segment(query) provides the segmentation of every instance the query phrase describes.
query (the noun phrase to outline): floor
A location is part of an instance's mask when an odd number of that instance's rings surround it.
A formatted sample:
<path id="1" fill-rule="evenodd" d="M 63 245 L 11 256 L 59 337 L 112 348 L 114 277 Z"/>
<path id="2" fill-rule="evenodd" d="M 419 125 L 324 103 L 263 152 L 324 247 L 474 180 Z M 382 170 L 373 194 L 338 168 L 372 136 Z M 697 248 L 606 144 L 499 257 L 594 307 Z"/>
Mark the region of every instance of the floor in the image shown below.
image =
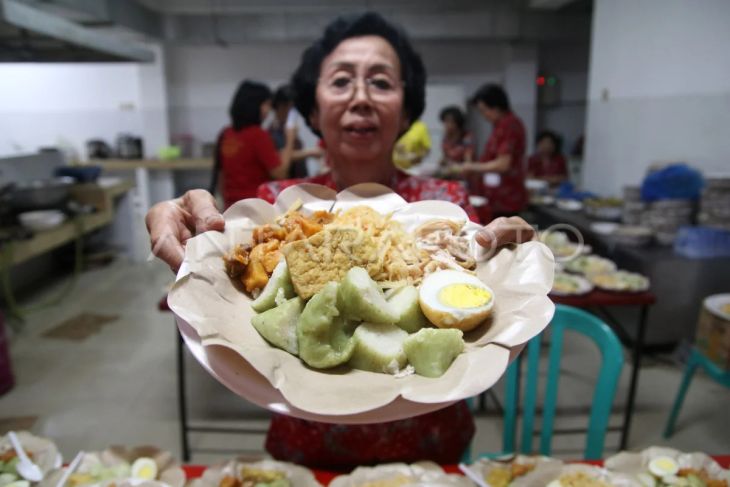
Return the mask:
<path id="1" fill-rule="evenodd" d="M 157 311 L 157 303 L 172 280 L 168 268 L 157 262 L 134 264 L 119 260 L 109 266 L 84 272 L 63 304 L 30 313 L 22 331 L 13 335 L 11 350 L 17 386 L 0 399 L 0 427 L 15 418 L 26 422 L 34 416 L 32 431 L 55 439 L 67 460 L 80 449 L 95 450 L 114 444 L 155 444 L 179 456 L 175 356 L 176 331 L 170 314 Z M 643 366 L 630 447 L 637 450 L 650 445 L 668 445 L 687 451 L 700 450 L 710 453 L 730 453 L 730 423 L 727 419 L 730 392 L 700 374 L 695 378 L 672 440 L 663 440 L 661 433 L 681 377 L 681 369 L 667 357 L 654 357 Z M 194 453 L 193 463 L 210 463 L 238 452 L 262 452 L 268 412 L 239 399 L 211 378 L 187 356 L 190 416 L 194 422 L 223 426 L 249 426 L 262 432 L 245 436 L 230 434 L 192 434 L 192 447 L 211 450 L 231 449 L 227 452 Z M 593 347 L 578 336 L 566 342 L 556 428 L 585 426 L 597 364 Z M 80 342 L 43 336 L 46 331 L 84 312 L 119 317 L 97 327 L 88 338 Z M 501 443 L 501 420 L 491 400 L 485 413 L 478 413 L 474 452 L 498 451 Z M 580 458 L 584 438 L 581 434 L 559 435 L 554 441 L 554 455 L 567 458 Z M 61 280 L 40 289 L 21 304 L 41 304 L 66 284 Z M 625 368 L 615 405 L 625 401 L 629 367 Z M 606 444 L 607 455 L 616 450 L 618 432 L 610 432 Z M 621 407 L 616 405 L 612 425 L 621 425 Z M 494 388 L 497 398 L 502 397 L 501 383 Z"/>

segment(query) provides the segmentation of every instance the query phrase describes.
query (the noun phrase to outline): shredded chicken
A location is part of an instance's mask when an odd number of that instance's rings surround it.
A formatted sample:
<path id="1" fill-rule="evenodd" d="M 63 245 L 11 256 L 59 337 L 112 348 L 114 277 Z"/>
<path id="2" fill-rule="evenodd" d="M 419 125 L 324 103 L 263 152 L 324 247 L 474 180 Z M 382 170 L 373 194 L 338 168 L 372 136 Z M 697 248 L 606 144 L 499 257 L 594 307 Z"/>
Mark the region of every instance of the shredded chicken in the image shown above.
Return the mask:
<path id="1" fill-rule="evenodd" d="M 426 223 L 418 227 L 415 232 L 417 247 L 428 254 L 429 260 L 424 267 L 424 272 L 428 274 L 440 269 L 471 270 L 476 269 L 476 261 L 470 252 L 469 240 L 463 233 L 463 223 L 442 219 L 438 219 Z"/>

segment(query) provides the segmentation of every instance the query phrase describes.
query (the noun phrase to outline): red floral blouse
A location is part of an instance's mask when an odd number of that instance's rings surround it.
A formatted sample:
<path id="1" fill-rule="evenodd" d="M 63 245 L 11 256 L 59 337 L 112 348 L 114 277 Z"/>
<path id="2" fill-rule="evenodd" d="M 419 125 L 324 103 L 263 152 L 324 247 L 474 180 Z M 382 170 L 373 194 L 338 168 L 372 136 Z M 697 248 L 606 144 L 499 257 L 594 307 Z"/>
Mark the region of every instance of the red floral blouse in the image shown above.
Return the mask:
<path id="1" fill-rule="evenodd" d="M 447 181 L 434 178 L 419 176 L 413 176 L 401 171 L 397 171 L 391 184 L 392 189 L 408 202 L 413 202 L 425 200 L 444 200 L 457 204 L 463 208 L 472 221 L 480 222 L 475 210 L 469 203 L 468 194 L 465 188 L 457 181 Z M 309 183 L 320 184 L 336 190 L 335 184 L 330 172 L 318 176 L 306 178 L 274 181 L 262 184 L 258 189 L 257 197 L 273 203 L 280 192 L 290 186 L 302 183 Z"/>
<path id="2" fill-rule="evenodd" d="M 489 206 L 495 214 L 515 213 L 521 211 L 528 202 L 528 194 L 524 184 L 525 179 L 523 166 L 525 153 L 526 138 L 524 125 L 519 118 L 510 112 L 506 114 L 496 122 L 492 133 L 485 146 L 481 161 L 486 162 L 493 160 L 500 155 L 507 154 L 511 155 L 511 165 L 507 172 L 499 174 L 485 173 L 481 183 L 482 187 L 480 194 L 487 197 Z"/>

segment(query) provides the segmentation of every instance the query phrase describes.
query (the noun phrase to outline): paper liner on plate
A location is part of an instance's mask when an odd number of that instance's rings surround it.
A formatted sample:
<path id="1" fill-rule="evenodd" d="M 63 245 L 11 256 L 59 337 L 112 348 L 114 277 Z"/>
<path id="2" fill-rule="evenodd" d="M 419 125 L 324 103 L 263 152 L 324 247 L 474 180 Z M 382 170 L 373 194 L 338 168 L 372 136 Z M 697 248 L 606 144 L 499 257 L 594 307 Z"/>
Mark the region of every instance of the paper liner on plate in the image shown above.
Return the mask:
<path id="1" fill-rule="evenodd" d="M 408 232 L 428 220 L 443 218 L 467 222 L 467 214 L 457 205 L 442 201 L 425 201 L 409 204 L 388 188 L 374 184 L 357 185 L 339 193 L 322 186 L 307 184 L 286 188 L 273 206 L 258 198 L 239 201 L 225 212 L 226 232 L 206 232 L 187 241 L 185 260 L 168 300 L 171 309 L 179 319 L 191 326 L 200 338 L 205 349 L 218 348 L 231 350 L 233 355 L 216 353 L 220 360 L 209 366 L 212 374 L 235 392 L 247 398 L 246 388 L 236 386 L 252 379 L 237 372 L 243 369 L 234 356 L 239 355 L 269 382 L 294 409 L 331 417 L 357 414 L 382 408 L 400 397 L 416 403 L 445 404 L 481 393 L 490 387 L 500 378 L 507 366 L 507 349 L 524 343 L 542 331 L 552 317 L 554 305 L 547 296 L 552 285 L 554 262 L 550 251 L 540 242 L 530 242 L 501 250 L 489 260 L 484 261 L 484 250 L 472 239 L 471 252 L 481 260 L 476 273 L 495 292 L 495 306 L 492 318 L 475 330 L 465 335 L 466 349 L 440 379 L 434 379 L 413 375 L 401 378 L 342 367 L 330 370 L 316 370 L 308 367 L 298 358 L 268 344 L 249 323 L 254 313 L 250 306 L 251 298 L 236 288 L 225 272 L 222 257 L 237 244 L 250 242 L 253 228 L 272 221 L 296 202 L 301 202 L 305 214 L 319 209 L 342 210 L 359 205 L 370 206 L 382 214 L 394 213 L 392 218 L 402 223 Z M 471 238 L 480 227 L 469 221 L 464 229 Z"/>
<path id="2" fill-rule="evenodd" d="M 685 453 L 672 448 L 660 447 L 650 447 L 640 452 L 621 452 L 607 459 L 604 464 L 609 470 L 629 474 L 634 476 L 641 473 L 649 473 L 648 465 L 651 460 L 661 456 L 673 458 L 681 469 L 688 468 L 704 471 L 714 480 L 726 480 L 730 486 L 730 471 L 724 469 L 713 459 L 709 455 L 697 452 L 691 453 Z"/>
<path id="3" fill-rule="evenodd" d="M 127 478 L 108 479 L 103 481 L 94 481 L 91 485 L 102 487 L 113 484 L 117 487 L 184 487 L 186 478 L 184 471 L 171 453 L 152 446 L 141 446 L 130 448 L 119 446 L 112 446 L 105 450 L 98 452 L 86 452 L 83 456 L 75 473 L 87 473 L 99 466 L 106 468 L 124 464 L 132 465 L 139 458 L 144 457 L 151 458 L 156 464 L 158 472 L 157 477 L 154 481 L 144 481 L 139 479 Z M 55 470 L 41 483 L 39 487 L 55 487 L 60 480 L 64 470 L 63 468 Z"/>
<path id="4" fill-rule="evenodd" d="M 525 478 L 518 479 L 509 486 L 512 487 L 524 487 L 547 486 L 553 481 L 558 480 L 567 475 L 579 473 L 583 473 L 590 478 L 603 482 L 609 487 L 643 487 L 641 483 L 631 476 L 626 474 L 613 472 L 606 469 L 584 464 L 564 464 L 562 468 L 556 471 L 552 469 L 536 470 L 526 483 Z"/>
<path id="5" fill-rule="evenodd" d="M 318 487 L 320 486 L 313 474 L 309 469 L 295 464 L 265 459 L 249 459 L 241 457 L 210 467 L 203 472 L 202 476 L 191 481 L 187 487 L 219 487 L 222 479 L 227 476 L 234 477 L 240 479 L 240 475 L 242 467 L 247 467 L 264 470 L 271 470 L 285 473 L 291 487 Z"/>
<path id="6" fill-rule="evenodd" d="M 427 487 L 447 486 L 462 487 L 473 487 L 473 482 L 461 475 L 445 473 L 439 465 L 431 462 L 419 462 L 410 465 L 402 463 L 385 464 L 373 467 L 359 467 L 349 474 L 337 477 L 330 483 L 330 487 L 359 487 L 369 485 L 375 485 L 379 482 L 385 482 L 391 480 L 402 480 L 396 484 L 400 487 L 410 487 L 414 486 Z"/>
<path id="7" fill-rule="evenodd" d="M 511 469 L 512 464 L 527 465 L 534 465 L 534 469 L 525 474 L 515 478 L 508 484 L 511 486 L 522 485 L 528 486 L 533 485 L 540 485 L 533 480 L 536 478 L 541 478 L 552 473 L 557 474 L 561 471 L 563 464 L 561 460 L 544 456 L 512 455 L 496 458 L 491 459 L 487 458 L 479 459 L 468 467 L 483 479 L 487 479 L 491 471 L 498 469 Z"/>
<path id="8" fill-rule="evenodd" d="M 54 469 L 58 463 L 59 466 L 61 462 L 60 454 L 57 447 L 54 442 L 49 439 L 36 436 L 26 431 L 20 431 L 16 433 L 18 440 L 23 448 L 26 452 L 32 454 L 32 460 L 42 471 L 44 476 Z M 0 455 L 14 450 L 9 438 L 6 434 L 5 436 L 0 437 Z"/>

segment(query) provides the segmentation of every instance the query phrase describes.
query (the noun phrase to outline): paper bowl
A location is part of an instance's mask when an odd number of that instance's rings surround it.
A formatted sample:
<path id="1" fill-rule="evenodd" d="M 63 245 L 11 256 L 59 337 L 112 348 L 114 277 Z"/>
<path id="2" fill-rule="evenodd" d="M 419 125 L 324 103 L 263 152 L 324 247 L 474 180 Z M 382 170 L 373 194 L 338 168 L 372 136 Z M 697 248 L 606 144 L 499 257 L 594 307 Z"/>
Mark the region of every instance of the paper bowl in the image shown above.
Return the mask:
<path id="1" fill-rule="evenodd" d="M 103 451 L 97 452 L 85 452 L 75 473 L 82 473 L 90 471 L 97 465 L 107 468 L 126 463 L 131 466 L 137 458 L 148 457 L 155 461 L 158 471 L 157 478 L 152 481 L 147 481 L 133 478 L 109 479 L 87 485 L 98 487 L 106 487 L 112 484 L 116 487 L 183 487 L 185 483 L 185 473 L 174 458 L 171 453 L 152 446 L 142 446 L 131 448 L 119 446 L 113 446 Z M 60 468 L 52 472 L 40 483 L 38 487 L 55 487 L 61 479 L 65 468 Z"/>
<path id="2" fill-rule="evenodd" d="M 26 431 L 20 431 L 16 433 L 18 440 L 25 451 L 32 454 L 32 461 L 37 464 L 46 477 L 56 467 L 61 464 L 61 457 L 57 447 L 54 442 L 49 439 L 36 436 Z M 10 451 L 14 451 L 8 435 L 0 437 L 0 455 Z"/>
<path id="3" fill-rule="evenodd" d="M 543 456 L 511 455 L 503 457 L 495 458 L 491 459 L 485 458 L 478 460 L 468 467 L 486 482 L 488 474 L 495 469 L 510 469 L 513 463 L 524 465 L 534 465 L 534 469 L 522 476 L 517 477 L 511 481 L 510 486 L 525 485 L 523 486 L 541 485 L 534 480 L 548 476 L 552 473 L 557 475 L 563 467 L 563 462 L 557 459 Z"/>
<path id="4" fill-rule="evenodd" d="M 187 241 L 185 260 L 167 300 L 186 343 L 194 355 L 211 374 L 235 393 L 256 404 L 276 412 L 316 421 L 353 424 L 390 421 L 430 412 L 485 391 L 501 377 L 507 367 L 510 349 L 526 342 L 544 329 L 552 317 L 554 306 L 547 296 L 552 285 L 554 262 L 550 251 L 540 242 L 529 242 L 510 249 L 503 249 L 486 261 L 483 250 L 472 240 L 473 255 L 481 260 L 476 273 L 495 293 L 496 303 L 491 320 L 465 335 L 466 348 L 442 377 L 435 379 L 413 375 L 402 378 L 341 367 L 331 370 L 310 369 L 298 358 L 268 344 L 249 323 L 253 313 L 250 297 L 237 289 L 225 273 L 222 257 L 238 243 L 249 242 L 254 227 L 271 221 L 297 201 L 301 201 L 305 212 L 322 209 L 337 210 L 365 204 L 383 214 L 390 213 L 409 230 L 434 218 L 445 218 L 467 222 L 467 216 L 459 206 L 444 201 L 423 201 L 409 204 L 386 187 L 374 184 L 357 185 L 339 193 L 323 186 L 306 184 L 288 188 L 282 192 L 274 205 L 255 199 L 242 200 L 225 212 L 226 232 L 208 232 Z M 469 222 L 465 228 L 471 237 L 481 227 Z"/>
<path id="5" fill-rule="evenodd" d="M 255 460 L 244 458 L 236 458 L 214 466 L 210 467 L 203 472 L 202 476 L 189 482 L 187 487 L 219 487 L 222 479 L 227 476 L 238 478 L 242 467 L 248 467 L 265 470 L 274 470 L 284 472 L 291 487 L 317 487 L 321 486 L 310 470 L 304 467 L 290 463 L 271 460 L 266 459 L 262 460 Z"/>
<path id="6" fill-rule="evenodd" d="M 593 479 L 601 481 L 611 487 L 644 487 L 642 484 L 630 475 L 614 472 L 607 469 L 589 465 L 581 464 L 567 464 L 558 470 L 548 468 L 536 470 L 528 479 L 524 477 L 512 483 L 510 487 L 522 487 L 547 486 L 553 481 L 557 480 L 566 475 L 575 474 L 580 472 Z"/>
<path id="7" fill-rule="evenodd" d="M 438 464 L 430 462 L 419 462 L 411 465 L 399 463 L 387 464 L 371 467 L 359 467 L 349 474 L 337 477 L 330 483 L 330 487 L 357 487 L 369 485 L 377 485 L 378 483 L 405 477 L 411 481 L 397 484 L 403 487 L 417 486 L 422 487 L 473 487 L 473 483 L 465 477 L 457 474 L 446 474 Z"/>
<path id="8" fill-rule="evenodd" d="M 649 473 L 648 464 L 655 458 L 663 456 L 673 458 L 681 469 L 688 468 L 705 471 L 714 480 L 724 480 L 730 484 L 730 471 L 724 469 L 708 455 L 703 453 L 685 453 L 671 448 L 659 447 L 650 447 L 640 452 L 621 452 L 605 460 L 605 467 L 613 471 L 627 474 L 633 477 L 643 473 Z"/>
<path id="9" fill-rule="evenodd" d="M 552 289 L 550 294 L 553 296 L 582 296 L 588 294 L 593 290 L 594 286 L 590 281 L 580 275 L 560 272 L 557 268 L 555 278 L 563 278 L 572 280 L 579 287 L 574 291 L 563 291 L 555 289 Z"/>

